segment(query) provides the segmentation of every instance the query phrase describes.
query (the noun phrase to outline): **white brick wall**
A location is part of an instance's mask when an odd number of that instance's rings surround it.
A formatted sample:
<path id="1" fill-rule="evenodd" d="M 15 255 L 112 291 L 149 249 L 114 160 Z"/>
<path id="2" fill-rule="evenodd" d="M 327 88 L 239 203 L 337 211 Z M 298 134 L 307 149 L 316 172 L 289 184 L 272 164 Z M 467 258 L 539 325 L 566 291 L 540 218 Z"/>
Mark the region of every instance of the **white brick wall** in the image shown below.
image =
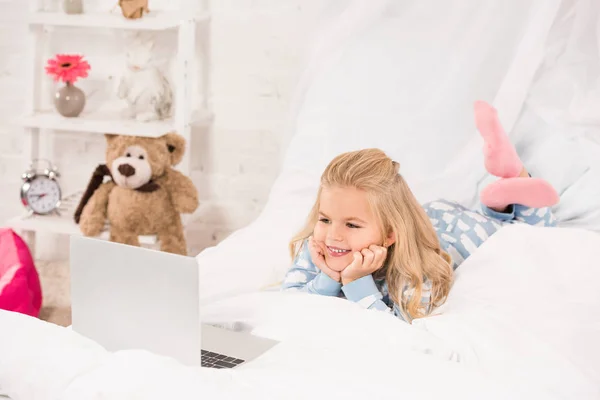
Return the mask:
<path id="1" fill-rule="evenodd" d="M 203 201 L 210 202 L 211 207 L 188 232 L 194 253 L 225 238 L 232 231 L 249 223 L 259 212 L 265 202 L 271 184 L 276 176 L 282 130 L 293 90 L 301 70 L 304 52 L 325 2 L 321 0 L 217 0 L 211 2 L 212 21 L 210 28 L 210 104 L 216 118 L 211 131 L 195 131 L 192 145 L 195 153 L 194 163 L 199 171 L 195 179 Z M 0 0 L 0 222 L 22 212 L 18 196 L 21 173 L 29 160 L 23 152 L 22 129 L 10 124 L 8 119 L 23 111 L 25 98 L 22 88 L 27 78 L 24 71 L 27 0 Z M 54 151 L 51 157 L 63 173 L 61 183 L 66 192 L 84 187 L 96 163 L 103 162 L 104 146 L 103 137 L 91 135 L 55 134 L 52 140 Z M 113 72 L 106 62 L 108 52 L 121 50 L 111 32 L 89 34 L 79 31 L 77 37 L 55 34 L 50 46 L 51 55 L 59 51 L 88 53 L 93 73 L 81 88 L 104 85 L 104 78 Z M 38 235 L 38 258 L 66 258 L 68 245 L 65 238 L 53 235 Z M 87 9 L 117 2 L 85 0 Z M 150 6 L 161 7 L 164 0 L 150 0 Z"/>

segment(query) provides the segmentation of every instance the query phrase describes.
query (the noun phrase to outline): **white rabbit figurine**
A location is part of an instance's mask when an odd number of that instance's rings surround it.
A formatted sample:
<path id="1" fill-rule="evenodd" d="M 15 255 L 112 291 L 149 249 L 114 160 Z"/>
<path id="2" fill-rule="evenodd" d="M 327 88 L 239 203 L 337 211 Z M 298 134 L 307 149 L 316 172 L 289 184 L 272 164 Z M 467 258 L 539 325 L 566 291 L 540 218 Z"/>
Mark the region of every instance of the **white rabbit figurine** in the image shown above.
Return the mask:
<path id="1" fill-rule="evenodd" d="M 173 100 L 173 94 L 168 81 L 155 65 L 151 65 L 154 43 L 151 39 L 144 40 L 137 36 L 127 50 L 127 68 L 119 84 L 118 91 L 118 97 L 127 101 L 128 107 L 125 111 L 126 118 L 134 118 L 142 122 L 164 119 L 170 117 Z"/>

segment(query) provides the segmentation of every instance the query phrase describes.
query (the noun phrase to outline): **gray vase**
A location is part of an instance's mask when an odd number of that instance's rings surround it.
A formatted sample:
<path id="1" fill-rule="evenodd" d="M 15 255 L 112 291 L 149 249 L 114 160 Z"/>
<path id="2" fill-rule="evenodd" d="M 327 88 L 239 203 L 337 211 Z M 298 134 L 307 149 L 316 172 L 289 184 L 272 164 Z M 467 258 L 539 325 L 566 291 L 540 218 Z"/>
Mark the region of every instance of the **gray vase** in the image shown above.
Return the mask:
<path id="1" fill-rule="evenodd" d="M 83 13 L 83 0 L 63 0 L 63 9 L 65 13 L 70 14 L 79 14 Z"/>
<path id="2" fill-rule="evenodd" d="M 86 101 L 85 93 L 80 89 L 68 82 L 67 82 L 65 86 L 58 90 L 55 95 L 54 102 L 56 110 L 64 117 L 78 117 L 84 108 Z"/>

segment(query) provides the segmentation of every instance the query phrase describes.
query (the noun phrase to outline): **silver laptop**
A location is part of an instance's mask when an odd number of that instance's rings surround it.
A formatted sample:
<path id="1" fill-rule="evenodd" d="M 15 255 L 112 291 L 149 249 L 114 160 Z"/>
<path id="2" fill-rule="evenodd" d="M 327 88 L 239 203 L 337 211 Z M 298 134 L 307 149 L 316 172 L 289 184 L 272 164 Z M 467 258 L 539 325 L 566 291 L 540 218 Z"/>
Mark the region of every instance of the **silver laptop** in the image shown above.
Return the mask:
<path id="1" fill-rule="evenodd" d="M 70 239 L 71 296 L 72 308 L 72 329 L 77 332 L 97 342 L 109 351 L 129 349 L 143 349 L 161 355 L 172 357 L 187 365 L 221 368 L 234 368 L 250 361 L 265 353 L 279 342 L 245 333 L 232 331 L 201 323 L 199 304 L 199 267 L 194 257 L 184 256 L 87 237 L 73 235 Z"/>

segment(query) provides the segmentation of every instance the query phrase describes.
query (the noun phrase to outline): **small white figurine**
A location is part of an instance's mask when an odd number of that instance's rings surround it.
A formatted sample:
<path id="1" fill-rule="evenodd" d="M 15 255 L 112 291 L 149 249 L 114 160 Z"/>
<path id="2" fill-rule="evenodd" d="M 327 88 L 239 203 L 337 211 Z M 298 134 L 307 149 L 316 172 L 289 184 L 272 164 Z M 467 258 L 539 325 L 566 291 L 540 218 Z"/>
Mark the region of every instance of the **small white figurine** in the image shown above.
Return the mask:
<path id="1" fill-rule="evenodd" d="M 144 39 L 140 36 L 135 36 L 127 51 L 127 68 L 119 84 L 118 91 L 118 97 L 127 101 L 128 107 L 125 111 L 126 118 L 134 118 L 142 122 L 165 119 L 171 116 L 173 94 L 169 82 L 156 66 L 152 65 L 154 42 L 150 39 Z"/>

